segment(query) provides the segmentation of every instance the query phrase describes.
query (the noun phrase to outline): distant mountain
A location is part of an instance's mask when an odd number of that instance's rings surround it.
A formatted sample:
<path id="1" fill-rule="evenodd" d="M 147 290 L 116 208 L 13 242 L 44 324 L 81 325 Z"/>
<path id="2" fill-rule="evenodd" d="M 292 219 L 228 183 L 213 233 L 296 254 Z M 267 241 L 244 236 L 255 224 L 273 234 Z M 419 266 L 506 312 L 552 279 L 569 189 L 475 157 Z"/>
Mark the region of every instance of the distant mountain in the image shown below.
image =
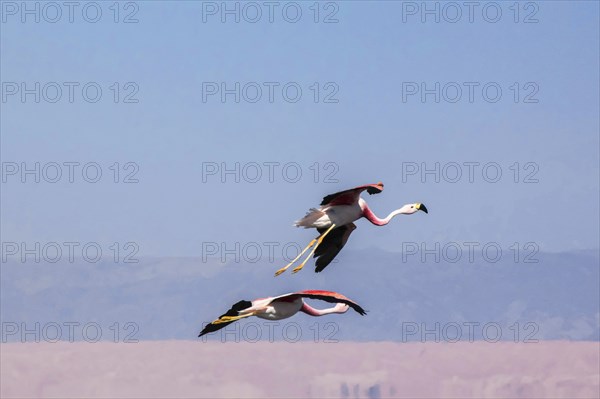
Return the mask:
<path id="1" fill-rule="evenodd" d="M 286 261 L 282 260 L 221 263 L 218 259 L 184 258 L 142 258 L 138 264 L 88 263 L 80 260 L 73 263 L 21 263 L 9 261 L 1 265 L 1 293 L 2 341 L 52 340 L 60 328 L 60 340 L 94 340 L 96 329 L 101 333 L 100 340 L 147 339 L 195 339 L 204 322 L 212 321 L 239 300 L 269 296 L 306 289 L 325 289 L 340 292 L 356 301 L 369 312 L 365 317 L 352 312 L 316 318 L 304 314 L 274 323 L 256 319 L 244 320 L 206 338 L 210 340 L 242 341 L 347 340 L 370 341 L 375 340 L 445 342 L 480 340 L 526 341 L 547 339 L 600 340 L 599 284 L 600 280 L 598 253 L 594 251 L 535 255 L 536 263 L 515 262 L 514 252 L 504 250 L 502 258 L 494 263 L 477 253 L 471 261 L 466 253 L 454 264 L 450 255 L 441 256 L 437 264 L 432 254 L 423 263 L 421 257 L 374 250 L 346 250 L 321 273 L 315 274 L 312 261 L 299 273 L 292 275 L 288 272 L 276 278 L 272 274 Z M 314 301 L 314 307 L 327 307 L 331 305 Z"/>

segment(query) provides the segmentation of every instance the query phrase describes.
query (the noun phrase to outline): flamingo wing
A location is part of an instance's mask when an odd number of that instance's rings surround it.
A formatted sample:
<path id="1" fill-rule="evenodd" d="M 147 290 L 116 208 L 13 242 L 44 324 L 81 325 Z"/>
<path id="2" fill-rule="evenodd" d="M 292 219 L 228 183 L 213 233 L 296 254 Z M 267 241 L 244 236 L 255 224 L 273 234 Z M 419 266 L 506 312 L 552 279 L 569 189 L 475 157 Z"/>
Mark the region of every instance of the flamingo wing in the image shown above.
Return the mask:
<path id="1" fill-rule="evenodd" d="M 380 183 L 360 186 L 355 188 L 339 192 L 325 196 L 320 204 L 321 206 L 326 205 L 351 205 L 357 202 L 359 198 L 361 193 L 366 190 L 370 195 L 379 193 L 383 191 L 383 183 L 379 182 Z"/>
<path id="2" fill-rule="evenodd" d="M 345 245 L 352 232 L 356 229 L 356 225 L 354 223 L 351 223 L 334 228 L 324 239 L 315 251 L 314 256 L 317 259 L 315 263 L 316 268 L 315 272 L 321 272 L 325 267 L 329 265 Z M 321 234 L 327 229 L 318 229 L 319 233 Z"/>
<path id="3" fill-rule="evenodd" d="M 252 302 L 244 300 L 242 300 L 233 305 L 228 311 L 219 317 L 219 319 L 225 316 L 238 316 L 239 312 L 252 306 Z M 213 324 L 214 322 L 210 323 L 203 328 L 198 337 L 200 337 L 208 333 L 211 333 L 217 331 L 234 322 L 235 321 L 226 322 L 217 324 Z"/>
<path id="4" fill-rule="evenodd" d="M 349 306 L 361 315 L 365 315 L 366 311 L 359 305 L 343 295 L 335 292 L 330 291 L 316 290 L 305 290 L 294 293 L 287 294 L 274 298 L 277 300 L 292 300 L 299 297 L 303 298 L 316 299 L 331 303 L 343 303 Z"/>

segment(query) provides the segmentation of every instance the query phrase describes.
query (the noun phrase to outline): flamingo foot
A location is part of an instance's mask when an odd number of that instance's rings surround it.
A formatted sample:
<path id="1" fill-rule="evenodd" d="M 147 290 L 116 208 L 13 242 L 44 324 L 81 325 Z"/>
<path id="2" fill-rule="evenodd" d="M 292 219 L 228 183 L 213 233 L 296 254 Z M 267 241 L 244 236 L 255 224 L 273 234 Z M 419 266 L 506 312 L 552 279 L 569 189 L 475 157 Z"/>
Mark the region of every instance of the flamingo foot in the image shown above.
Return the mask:
<path id="1" fill-rule="evenodd" d="M 300 265 L 293 269 L 291 273 L 294 274 L 301 270 L 304 266 L 306 262 L 301 263 Z"/>
<path id="2" fill-rule="evenodd" d="M 211 324 L 219 324 L 232 322 L 246 317 L 253 316 L 254 314 L 255 313 L 250 313 L 248 314 L 241 315 L 235 316 L 223 316 L 220 318 L 212 322 Z"/>
<path id="3" fill-rule="evenodd" d="M 303 251 L 298 254 L 298 256 L 284 267 L 275 272 L 275 277 L 276 277 L 284 272 L 293 264 L 309 249 L 317 242 L 317 239 L 313 239 L 304 249 Z M 298 271 L 295 269 L 294 269 L 294 270 Z"/>
<path id="4" fill-rule="evenodd" d="M 327 230 L 316 239 L 316 242 L 314 246 L 309 254 L 299 266 L 293 269 L 292 274 L 296 273 L 302 269 L 306 263 L 314 254 L 316 250 L 322 242 L 326 236 L 330 233 L 330 231 L 334 229 L 336 225 L 332 224 Z"/>
<path id="5" fill-rule="evenodd" d="M 278 276 L 287 270 L 292 264 L 293 263 L 289 263 L 289 264 L 282 268 L 276 271 L 275 275 L 274 275 L 275 277 Z"/>

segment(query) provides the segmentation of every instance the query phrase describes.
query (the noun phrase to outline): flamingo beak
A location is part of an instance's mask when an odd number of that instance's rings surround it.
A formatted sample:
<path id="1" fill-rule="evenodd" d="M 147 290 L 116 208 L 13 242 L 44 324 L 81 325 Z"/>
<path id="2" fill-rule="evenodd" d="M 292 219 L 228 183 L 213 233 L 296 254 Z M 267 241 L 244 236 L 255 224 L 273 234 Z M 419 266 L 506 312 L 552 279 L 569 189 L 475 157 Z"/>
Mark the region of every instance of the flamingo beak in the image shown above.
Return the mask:
<path id="1" fill-rule="evenodd" d="M 420 203 L 417 203 L 416 205 L 416 209 L 420 210 L 426 213 L 428 213 L 428 211 L 425 205 Z"/>

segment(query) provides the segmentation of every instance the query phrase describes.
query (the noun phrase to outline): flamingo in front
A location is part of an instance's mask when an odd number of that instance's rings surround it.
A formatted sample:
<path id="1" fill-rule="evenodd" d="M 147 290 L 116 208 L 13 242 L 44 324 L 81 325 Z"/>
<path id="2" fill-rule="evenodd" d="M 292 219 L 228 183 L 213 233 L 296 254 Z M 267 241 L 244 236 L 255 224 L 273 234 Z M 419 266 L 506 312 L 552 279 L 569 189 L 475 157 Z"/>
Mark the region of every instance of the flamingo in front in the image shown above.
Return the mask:
<path id="1" fill-rule="evenodd" d="M 343 295 L 335 292 L 318 290 L 305 290 L 294 293 L 290 293 L 274 297 L 256 299 L 252 301 L 242 300 L 233 305 L 228 311 L 212 322 L 204 327 L 198 336 L 200 337 L 208 333 L 214 332 L 238 320 L 246 317 L 255 316 L 263 319 L 274 320 L 278 320 L 288 318 L 300 311 L 312 316 L 322 316 L 327 314 L 340 313 L 345 313 L 350 307 L 363 316 L 366 314 L 365 310 L 357 304 Z M 335 306 L 330 308 L 321 310 L 313 308 L 304 302 L 304 298 L 317 299 L 336 304 Z"/>
<path id="2" fill-rule="evenodd" d="M 312 207 L 305 216 L 293 224 L 297 227 L 316 228 L 320 235 L 311 241 L 298 256 L 287 265 L 276 272 L 275 276 L 280 275 L 299 259 L 309 249 L 314 246 L 312 250 L 302 263 L 291 271 L 295 273 L 303 268 L 305 264 L 313 254 L 317 259 L 315 263 L 316 267 L 315 272 L 320 272 L 333 260 L 345 245 L 350 235 L 357 226 L 352 222 L 364 217 L 373 224 L 379 226 L 387 225 L 391 219 L 400 214 L 409 215 L 421 211 L 428 213 L 426 206 L 421 203 L 414 203 L 405 205 L 389 214 L 386 218 L 380 219 L 372 212 L 365 200 L 359 196 L 365 189 L 370 195 L 383 192 L 383 183 L 379 183 L 366 185 L 328 195 L 324 197 L 318 209 Z"/>

